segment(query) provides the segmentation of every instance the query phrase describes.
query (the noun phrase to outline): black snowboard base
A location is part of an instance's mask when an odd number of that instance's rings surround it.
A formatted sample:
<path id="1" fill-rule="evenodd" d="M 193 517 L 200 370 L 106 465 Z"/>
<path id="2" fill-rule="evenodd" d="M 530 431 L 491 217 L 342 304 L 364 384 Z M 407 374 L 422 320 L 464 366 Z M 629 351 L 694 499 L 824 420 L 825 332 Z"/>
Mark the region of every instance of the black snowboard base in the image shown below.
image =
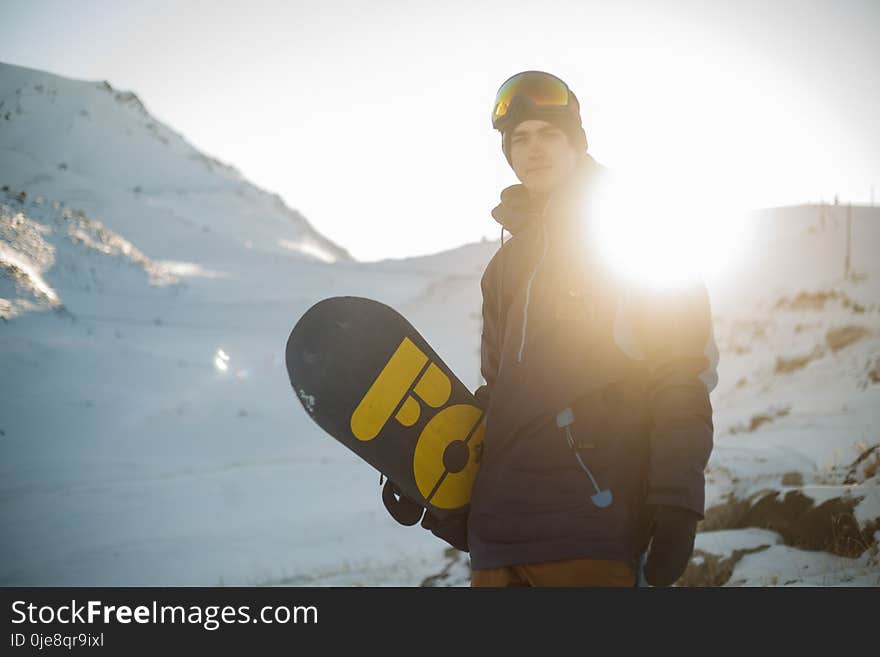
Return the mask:
<path id="1" fill-rule="evenodd" d="M 483 415 L 474 397 L 405 318 L 385 304 L 359 297 L 333 297 L 320 301 L 309 309 L 295 325 L 286 344 L 286 367 L 294 392 L 308 414 L 324 430 L 394 482 L 403 493 L 440 517 L 462 511 L 469 503 L 472 483 L 479 467 L 484 430 Z"/>

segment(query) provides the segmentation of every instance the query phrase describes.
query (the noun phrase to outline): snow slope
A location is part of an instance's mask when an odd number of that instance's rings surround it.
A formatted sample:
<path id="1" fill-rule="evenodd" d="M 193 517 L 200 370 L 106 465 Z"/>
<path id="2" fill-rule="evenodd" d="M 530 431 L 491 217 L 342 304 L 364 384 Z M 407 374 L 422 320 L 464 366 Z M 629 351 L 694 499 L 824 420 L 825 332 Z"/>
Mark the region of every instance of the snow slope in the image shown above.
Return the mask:
<path id="1" fill-rule="evenodd" d="M 263 257 L 299 253 L 329 261 L 350 259 L 347 253 L 314 230 L 303 216 L 284 205 L 280 198 L 250 184 L 236 170 L 194 149 L 183 137 L 151 116 L 134 92 L 114 90 L 108 83 L 75 81 L 31 69 L 0 63 L 0 183 L 14 190 L 59 201 L 86 213 L 125 237 L 154 259 L 191 262 L 211 270 L 244 247 Z"/>
<path id="2" fill-rule="evenodd" d="M 129 95 L 6 65 L 0 71 L 0 208 L 0 513 L 0 585 L 419 585 L 466 585 L 467 560 L 421 529 L 400 527 L 387 515 L 379 500 L 379 475 L 313 425 L 290 391 L 282 356 L 289 330 L 309 305 L 326 296 L 349 294 L 374 297 L 403 311 L 470 388 L 479 384 L 479 278 L 498 242 L 475 244 L 432 256 L 365 264 L 352 261 L 271 196 L 251 186 L 230 168 L 200 158 L 173 132 L 149 119 Z M 880 391 L 880 208 L 853 208 L 852 276 L 843 278 L 845 207 L 804 206 L 769 210 L 749 217 L 751 239 L 741 266 L 709 282 L 721 357 L 719 385 L 714 393 L 716 444 L 707 473 L 709 507 L 684 584 L 767 585 L 878 584 L 877 540 Z"/>
<path id="3" fill-rule="evenodd" d="M 18 241 L 6 241 L 14 226 L 25 244 L 40 236 L 44 252 L 54 249 L 55 266 L 42 269 L 41 280 L 66 302 L 54 312 L 22 312 L 0 325 L 0 429 L 0 520 L 15 531 L 3 534 L 0 583 L 67 584 L 414 584 L 443 567 L 443 546 L 427 532 L 400 528 L 381 507 L 377 474 L 316 428 L 292 395 L 281 358 L 287 336 L 297 318 L 317 299 L 336 294 L 361 294 L 410 310 L 425 334 L 472 388 L 477 385 L 478 319 L 463 312 L 439 313 L 437 306 L 420 300 L 440 295 L 455 309 L 479 306 L 479 268 L 475 263 L 469 281 L 449 283 L 441 276 L 424 270 L 344 263 L 331 264 L 286 257 L 266 265 L 251 277 L 199 277 L 153 284 L 142 263 L 71 240 L 63 212 L 45 203 L 8 201 L 0 206 L 4 249 L 21 251 Z M 22 297 L 39 295 L 7 280 Z M 490 255 L 493 245 L 484 245 L 479 258 Z M 62 265 L 75 262 L 75 273 Z"/>
<path id="4" fill-rule="evenodd" d="M 4 531 L 0 540 L 0 584 L 237 584 L 279 582 L 413 583 L 436 571 L 443 547 L 427 532 L 404 532 L 380 507 L 377 474 L 319 431 L 293 397 L 281 359 L 287 335 L 297 318 L 316 300 L 334 294 L 361 294 L 409 308 L 430 288 L 459 307 L 479 304 L 479 262 L 493 252 L 492 244 L 475 247 L 468 281 L 446 285 L 434 269 L 405 261 L 368 266 L 355 262 L 272 196 L 252 186 L 233 170 L 199 154 L 172 131 L 151 119 L 133 95 L 4 64 L 0 69 L 0 274 L 0 508 Z M 477 385 L 478 328 L 474 316 L 461 323 L 454 313 L 437 322 L 421 321 L 423 330 L 472 387 Z"/>

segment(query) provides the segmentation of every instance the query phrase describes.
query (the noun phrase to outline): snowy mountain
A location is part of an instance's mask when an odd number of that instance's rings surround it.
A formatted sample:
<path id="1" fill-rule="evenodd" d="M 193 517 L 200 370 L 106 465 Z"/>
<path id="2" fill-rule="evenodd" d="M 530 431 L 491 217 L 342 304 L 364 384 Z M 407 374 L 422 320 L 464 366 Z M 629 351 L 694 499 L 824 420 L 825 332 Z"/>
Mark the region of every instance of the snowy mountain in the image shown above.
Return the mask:
<path id="1" fill-rule="evenodd" d="M 0 524 L 0 585 L 467 585 L 468 559 L 420 528 L 399 526 L 381 506 L 378 474 L 314 425 L 292 394 L 281 357 L 290 328 L 309 306 L 328 295 L 350 294 L 375 298 L 402 310 L 470 388 L 479 385 L 480 275 L 499 243 L 483 242 L 431 256 L 366 264 L 354 262 L 294 213 L 226 167 L 201 157 L 176 134 L 151 120 L 133 96 L 16 67 L 1 66 L 0 76 L 0 202 Z M 801 206 L 768 210 L 748 217 L 745 249 L 737 264 L 708 281 L 721 360 L 714 403 L 716 442 L 707 472 L 707 515 L 699 530 L 694 558 L 681 585 L 880 584 L 880 266 L 880 208 L 852 208 L 850 271 L 843 276 L 848 207 Z"/>
<path id="2" fill-rule="evenodd" d="M 327 261 L 351 260 L 346 251 L 319 234 L 302 215 L 284 205 L 280 198 L 251 185 L 235 169 L 197 151 L 183 137 L 152 117 L 134 92 L 114 90 L 108 83 L 75 81 L 31 69 L 0 63 L 0 184 L 10 191 L 61 202 L 104 224 L 156 261 L 183 261 L 208 269 L 245 247 L 259 257 L 298 254 Z"/>
<path id="3" fill-rule="evenodd" d="M 752 216 L 749 250 L 737 274 L 712 286 L 715 329 L 721 352 L 718 387 L 713 393 L 716 444 L 707 471 L 707 514 L 699 529 L 695 558 L 682 583 L 749 585 L 880 585 L 880 561 L 877 548 L 880 532 L 880 296 L 880 208 L 819 205 L 771 209 Z M 849 273 L 845 273 L 847 221 L 852 238 Z"/>
<path id="4" fill-rule="evenodd" d="M 334 573 L 349 573 L 350 582 L 411 583 L 434 573 L 443 560 L 441 545 L 428 532 L 404 534 L 379 504 L 377 474 L 320 432 L 291 394 L 281 355 L 289 332 L 298 317 L 318 299 L 335 294 L 362 294 L 406 308 L 429 288 L 442 295 L 448 287 L 436 269 L 405 261 L 363 265 L 313 230 L 302 217 L 222 165 L 199 154 L 169 129 L 152 120 L 133 95 L 4 64 L 0 72 L 0 372 L 0 517 L 7 530 L 0 539 L 0 582 L 194 584 L 330 581 Z M 450 314 L 424 325 L 431 312 L 419 311 L 412 316 L 472 388 L 478 384 L 479 327 L 476 317 Z M 456 308 L 479 304 L 479 274 L 495 247 L 485 244 L 470 248 L 470 285 L 457 282 L 448 289 Z"/>

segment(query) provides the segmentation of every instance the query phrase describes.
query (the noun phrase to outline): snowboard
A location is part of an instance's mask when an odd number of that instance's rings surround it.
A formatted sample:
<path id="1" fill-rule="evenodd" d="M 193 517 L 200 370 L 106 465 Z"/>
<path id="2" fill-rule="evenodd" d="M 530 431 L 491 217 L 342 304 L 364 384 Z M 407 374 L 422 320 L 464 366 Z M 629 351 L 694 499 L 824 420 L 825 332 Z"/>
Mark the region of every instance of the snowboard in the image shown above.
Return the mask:
<path id="1" fill-rule="evenodd" d="M 408 497 L 441 518 L 463 511 L 469 503 L 472 483 L 479 467 L 484 431 L 483 414 L 474 397 L 411 324 L 393 308 L 374 300 L 353 296 L 330 297 L 315 304 L 295 324 L 286 343 L 286 367 L 293 392 L 307 413 L 321 428 L 393 482 Z"/>

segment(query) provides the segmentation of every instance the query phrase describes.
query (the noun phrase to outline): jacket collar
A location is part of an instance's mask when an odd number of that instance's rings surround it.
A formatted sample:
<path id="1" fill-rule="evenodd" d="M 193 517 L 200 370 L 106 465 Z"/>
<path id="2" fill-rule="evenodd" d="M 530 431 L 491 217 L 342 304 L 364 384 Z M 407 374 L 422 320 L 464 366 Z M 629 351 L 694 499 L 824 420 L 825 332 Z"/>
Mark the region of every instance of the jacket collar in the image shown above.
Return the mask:
<path id="1" fill-rule="evenodd" d="M 514 236 L 528 226 L 544 217 L 553 217 L 569 214 L 590 187 L 593 180 L 603 169 L 588 153 L 572 173 L 552 194 L 543 208 L 532 198 L 524 185 L 516 184 L 503 189 L 500 196 L 501 201 L 492 211 L 493 218 Z"/>

